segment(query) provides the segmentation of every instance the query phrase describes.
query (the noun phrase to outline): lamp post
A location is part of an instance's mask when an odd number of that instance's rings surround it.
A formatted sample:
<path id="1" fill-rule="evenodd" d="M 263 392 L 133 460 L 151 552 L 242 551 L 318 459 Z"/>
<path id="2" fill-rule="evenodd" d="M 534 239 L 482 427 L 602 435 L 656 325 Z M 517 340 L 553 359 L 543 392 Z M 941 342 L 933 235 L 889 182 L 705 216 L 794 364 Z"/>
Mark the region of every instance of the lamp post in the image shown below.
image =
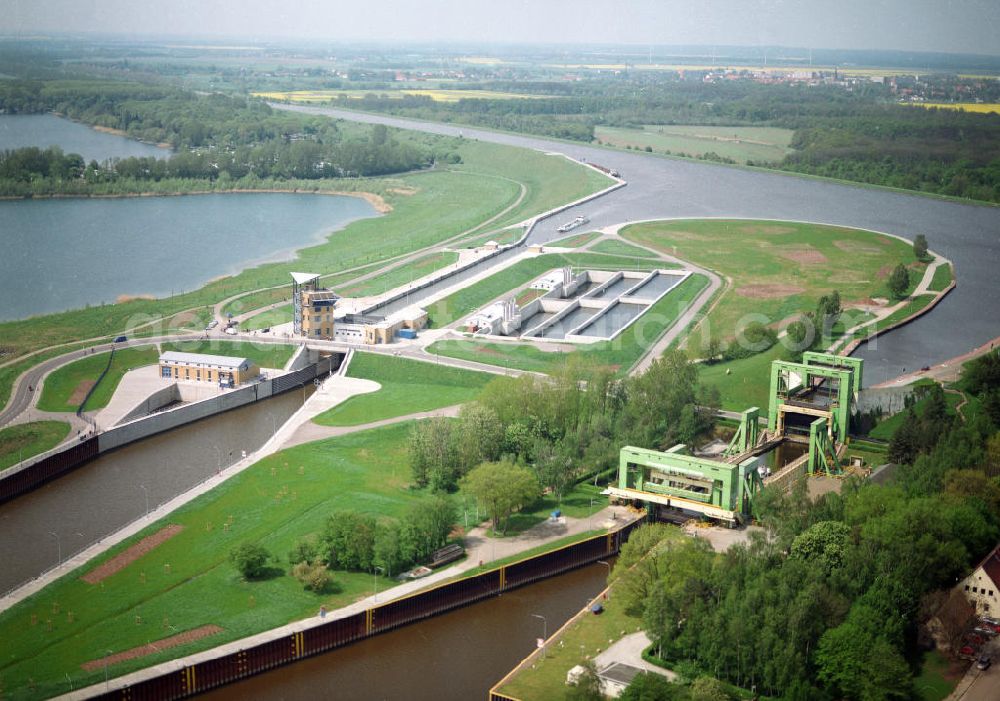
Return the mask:
<path id="1" fill-rule="evenodd" d="M 145 514 L 148 518 L 149 510 L 149 505 L 148 490 L 144 484 L 138 484 L 139 488 L 143 490 L 144 494 L 145 502 Z"/>
<path id="2" fill-rule="evenodd" d="M 384 574 L 385 570 L 381 567 L 375 566 L 373 571 L 374 593 L 374 601 L 377 602 L 378 591 L 377 588 L 377 577 L 379 570 Z"/>
<path id="3" fill-rule="evenodd" d="M 540 646 L 542 649 L 542 655 L 544 658 L 545 652 L 545 642 L 547 639 L 547 620 L 545 616 L 538 614 L 530 614 L 531 616 L 543 620 L 543 632 L 542 643 Z"/>
<path id="4" fill-rule="evenodd" d="M 597 563 L 606 566 L 608 572 L 606 581 L 610 579 L 611 567 L 610 563 L 602 560 L 598 560 Z M 607 600 L 608 594 L 609 589 L 605 589 L 604 599 Z"/>
<path id="5" fill-rule="evenodd" d="M 59 535 L 55 532 L 50 531 L 49 534 L 55 538 L 57 542 L 57 564 L 61 564 L 61 540 Z"/>
<path id="6" fill-rule="evenodd" d="M 221 451 L 217 445 L 213 445 L 212 447 L 215 451 L 217 455 L 217 474 L 221 472 Z"/>
<path id="7" fill-rule="evenodd" d="M 109 688 L 108 671 L 108 662 L 109 658 L 112 653 L 111 649 L 107 649 L 104 660 L 105 683 L 107 692 Z"/>

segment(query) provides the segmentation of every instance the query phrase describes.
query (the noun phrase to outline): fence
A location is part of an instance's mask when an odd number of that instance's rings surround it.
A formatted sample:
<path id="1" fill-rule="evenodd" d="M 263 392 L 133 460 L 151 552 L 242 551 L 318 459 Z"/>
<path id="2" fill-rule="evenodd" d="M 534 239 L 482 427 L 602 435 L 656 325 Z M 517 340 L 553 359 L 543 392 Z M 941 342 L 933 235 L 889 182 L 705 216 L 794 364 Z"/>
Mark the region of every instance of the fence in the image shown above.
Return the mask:
<path id="1" fill-rule="evenodd" d="M 276 667 L 331 650 L 446 612 L 617 554 L 630 533 L 640 522 L 636 521 L 608 534 L 596 536 L 552 551 L 499 567 L 476 576 L 456 580 L 341 618 L 333 620 L 244 649 L 183 667 L 98 695 L 97 699 L 141 701 L 163 701 L 184 698 L 267 671 Z"/>
<path id="2" fill-rule="evenodd" d="M 334 354 L 299 370 L 228 392 L 212 398 L 185 405 L 123 424 L 49 455 L 33 463 L 9 470 L 0 477 L 0 505 L 70 471 L 111 450 L 201 419 L 268 398 L 301 386 L 320 376 L 335 371 L 344 357 L 340 354 Z"/>

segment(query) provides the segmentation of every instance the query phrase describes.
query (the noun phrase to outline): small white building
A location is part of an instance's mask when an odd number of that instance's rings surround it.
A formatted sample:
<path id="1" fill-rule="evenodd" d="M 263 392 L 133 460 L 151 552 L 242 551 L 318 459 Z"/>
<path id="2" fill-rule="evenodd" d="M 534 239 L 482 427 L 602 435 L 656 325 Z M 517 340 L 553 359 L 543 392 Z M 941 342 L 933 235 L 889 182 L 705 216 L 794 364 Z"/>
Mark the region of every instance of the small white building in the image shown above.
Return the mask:
<path id="1" fill-rule="evenodd" d="M 957 587 L 964 595 L 975 610 L 977 615 L 997 617 L 1000 612 L 1000 545 L 998 545 Z"/>

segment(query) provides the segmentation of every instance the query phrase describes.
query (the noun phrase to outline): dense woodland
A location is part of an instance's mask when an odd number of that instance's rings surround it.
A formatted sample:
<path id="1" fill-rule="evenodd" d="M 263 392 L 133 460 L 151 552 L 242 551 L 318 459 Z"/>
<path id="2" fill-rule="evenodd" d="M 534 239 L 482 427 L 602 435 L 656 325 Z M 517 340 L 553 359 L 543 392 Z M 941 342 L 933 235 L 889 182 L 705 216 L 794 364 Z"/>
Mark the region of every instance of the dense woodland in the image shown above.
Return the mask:
<path id="1" fill-rule="evenodd" d="M 339 124 L 331 120 L 273 110 L 261 101 L 215 94 L 203 95 L 174 88 L 102 81 L 0 81 L 0 112 L 19 113 L 55 112 L 85 123 L 116 130 L 143 141 L 170 145 L 176 152 L 168 158 L 137 157 L 85 164 L 79 156 L 64 154 L 58 149 L 25 148 L 0 153 L 0 195 L 43 194 L 47 192 L 75 193 L 117 185 L 123 191 L 141 190 L 143 183 L 192 180 L 233 182 L 253 180 L 318 180 L 323 178 L 385 175 L 427 167 L 437 158 L 456 160 L 454 154 L 435 154 L 431 150 L 378 124 L 372 127 Z"/>
<path id="2" fill-rule="evenodd" d="M 679 443 L 695 442 L 711 430 L 718 396 L 698 384 L 696 368 L 681 351 L 669 351 L 641 374 L 620 380 L 609 369 L 591 367 L 572 358 L 548 379 L 529 374 L 513 378 L 498 378 L 485 387 L 477 402 L 464 406 L 457 421 L 441 418 L 415 424 L 410 443 L 410 462 L 416 484 L 444 492 L 454 490 L 462 477 L 480 463 L 504 459 L 531 467 L 541 485 L 559 497 L 583 476 L 616 467 L 622 444 L 664 449 Z"/>
<path id="3" fill-rule="evenodd" d="M 911 455 L 892 482 L 884 486 L 853 480 L 846 481 L 841 494 L 828 494 L 813 503 L 802 482 L 791 494 L 763 493 L 759 509 L 766 532 L 717 556 L 703 540 L 674 535 L 664 527 L 634 534 L 615 567 L 616 590 L 633 614 L 641 616 L 662 662 L 692 680 L 703 674 L 789 701 L 856 699 L 870 701 L 914 698 L 913 678 L 930 640 L 921 626 L 934 612 L 935 592 L 952 587 L 995 545 L 1000 534 L 1000 417 L 990 408 L 1000 392 L 1000 355 L 994 353 L 971 364 L 962 386 L 981 410 L 970 412 L 966 422 L 944 411 L 933 412 L 938 427 Z M 646 700 L 688 698 L 686 689 L 668 689 L 641 696 Z"/>
<path id="4" fill-rule="evenodd" d="M 780 163 L 758 164 L 797 172 L 988 201 L 1000 202 L 1000 115 L 917 108 L 895 104 L 881 84 L 862 85 L 851 91 L 836 86 L 763 85 L 750 82 L 710 83 L 653 80 L 649 78 L 623 78 L 619 80 L 588 80 L 572 83 L 485 83 L 474 87 L 523 93 L 536 92 L 553 97 L 525 99 L 470 99 L 447 105 L 423 96 L 387 97 L 388 93 L 373 92 L 352 107 L 427 119 L 449 121 L 591 142 L 596 125 L 629 127 L 651 124 L 744 125 L 785 127 L 796 131 L 792 144 L 796 151 Z"/>

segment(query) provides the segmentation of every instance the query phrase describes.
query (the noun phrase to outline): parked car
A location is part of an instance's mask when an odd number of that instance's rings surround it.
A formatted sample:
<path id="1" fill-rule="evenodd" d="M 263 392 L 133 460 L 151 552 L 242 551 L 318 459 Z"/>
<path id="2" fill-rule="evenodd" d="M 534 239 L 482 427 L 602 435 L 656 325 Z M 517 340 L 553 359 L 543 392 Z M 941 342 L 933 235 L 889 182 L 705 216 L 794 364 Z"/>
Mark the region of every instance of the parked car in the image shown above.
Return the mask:
<path id="1" fill-rule="evenodd" d="M 214 319 L 213 319 L 206 325 L 205 330 L 208 331 L 213 329 L 218 325 L 218 321 Z"/>
<path id="2" fill-rule="evenodd" d="M 113 342 L 115 343 L 119 343 L 126 342 L 128 337 L 124 335 L 120 335 L 115 338 Z"/>
<path id="3" fill-rule="evenodd" d="M 238 332 L 237 328 L 230 326 L 225 329 L 225 333 L 229 335 L 236 335 L 239 333 Z"/>
<path id="4" fill-rule="evenodd" d="M 976 665 L 978 669 L 983 670 L 988 669 L 991 665 L 991 657 L 987 654 L 983 654 L 978 658 Z"/>
<path id="5" fill-rule="evenodd" d="M 981 636 L 984 636 L 990 638 L 995 637 L 997 634 L 996 630 L 991 626 L 987 625 L 981 625 L 974 628 L 973 632 Z"/>

